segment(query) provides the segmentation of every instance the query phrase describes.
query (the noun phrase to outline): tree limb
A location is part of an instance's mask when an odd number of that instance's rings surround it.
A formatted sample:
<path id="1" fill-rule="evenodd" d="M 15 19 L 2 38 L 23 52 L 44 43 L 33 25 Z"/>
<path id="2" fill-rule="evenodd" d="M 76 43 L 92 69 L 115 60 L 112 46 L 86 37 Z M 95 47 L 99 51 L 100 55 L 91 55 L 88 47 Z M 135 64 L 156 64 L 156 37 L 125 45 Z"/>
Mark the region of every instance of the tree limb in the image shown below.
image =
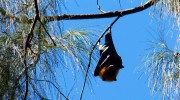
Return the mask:
<path id="1" fill-rule="evenodd" d="M 92 19 L 103 18 L 118 17 L 116 16 L 122 17 L 126 15 L 136 13 L 146 9 L 152 6 L 153 5 L 154 5 L 159 1 L 161 0 L 156 0 L 156 3 L 154 0 L 150 0 L 152 1 L 149 1 L 143 5 L 133 8 L 120 11 L 106 12 L 107 13 L 97 14 L 83 14 L 73 15 L 69 15 L 65 14 L 60 16 L 49 16 L 45 17 L 45 21 L 46 19 L 49 23 L 51 21 L 62 20 L 70 20 L 85 19 Z"/>
<path id="2" fill-rule="evenodd" d="M 147 2 L 143 5 L 133 8 L 119 11 L 113 11 L 100 14 L 78 14 L 76 15 L 66 14 L 58 16 L 44 16 L 44 21 L 48 22 L 60 20 L 70 20 L 85 19 L 90 19 L 105 18 L 117 17 L 118 16 L 122 17 L 126 15 L 136 13 L 144 10 L 154 5 L 160 1 L 161 0 L 151 0 Z M 16 17 L 7 13 L 6 11 L 1 8 L 0 9 L 0 13 L 5 16 L 5 15 L 9 17 L 9 18 L 13 18 L 17 21 L 22 23 L 19 18 Z M 34 20 L 32 19 L 29 19 L 26 21 L 30 23 Z"/>

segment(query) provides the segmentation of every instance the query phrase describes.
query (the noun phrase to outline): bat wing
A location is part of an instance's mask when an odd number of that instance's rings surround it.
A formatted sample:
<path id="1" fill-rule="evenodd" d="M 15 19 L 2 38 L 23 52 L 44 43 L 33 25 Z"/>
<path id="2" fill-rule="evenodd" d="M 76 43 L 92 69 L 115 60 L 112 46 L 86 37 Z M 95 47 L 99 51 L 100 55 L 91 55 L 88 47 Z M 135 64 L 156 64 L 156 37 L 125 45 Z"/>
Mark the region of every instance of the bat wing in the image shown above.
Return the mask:
<path id="1" fill-rule="evenodd" d="M 114 62 L 114 66 L 118 67 L 120 69 L 125 67 L 122 65 L 122 59 L 121 58 L 117 53 L 116 57 L 112 58 Z"/>
<path id="2" fill-rule="evenodd" d="M 109 60 L 110 56 L 108 53 L 108 49 L 110 49 L 108 47 L 104 47 L 101 53 L 101 55 L 96 67 L 95 71 L 94 72 L 94 76 L 98 76 L 99 74 L 100 69 L 101 71 L 102 65 L 103 67 L 108 60 Z"/>
<path id="3" fill-rule="evenodd" d="M 107 45 L 109 47 L 108 52 L 111 56 L 110 60 L 111 58 L 111 63 L 115 66 L 121 69 L 121 68 L 125 68 L 124 67 L 122 64 L 122 60 L 120 56 L 118 54 L 116 50 L 113 42 L 111 33 L 107 33 L 105 39 L 105 45 Z"/>

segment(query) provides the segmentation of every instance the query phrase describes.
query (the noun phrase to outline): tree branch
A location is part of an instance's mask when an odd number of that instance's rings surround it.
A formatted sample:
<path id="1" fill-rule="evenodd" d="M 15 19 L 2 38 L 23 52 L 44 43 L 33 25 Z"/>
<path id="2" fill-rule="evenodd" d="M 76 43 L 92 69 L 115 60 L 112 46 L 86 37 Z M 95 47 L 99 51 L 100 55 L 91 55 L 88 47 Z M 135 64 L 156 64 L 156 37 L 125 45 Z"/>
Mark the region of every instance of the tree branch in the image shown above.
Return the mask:
<path id="1" fill-rule="evenodd" d="M 41 82 L 47 82 L 53 85 L 62 96 L 67 100 L 69 100 L 68 97 L 66 97 L 56 85 L 52 82 L 48 80 L 44 80 L 34 79 L 30 77 L 30 79 Z"/>
<path id="2" fill-rule="evenodd" d="M 99 0 L 96 0 L 97 6 L 101 13 L 107 13 L 103 10 L 102 10 L 99 4 Z"/>
<path id="3" fill-rule="evenodd" d="M 133 8 L 120 11 L 116 11 L 108 12 L 100 14 L 78 14 L 76 15 L 66 14 L 59 16 L 44 16 L 44 21 L 51 22 L 49 21 L 65 20 L 70 20 L 85 19 L 91 19 L 104 18 L 108 18 L 120 16 L 120 17 L 130 14 L 136 13 L 144 10 L 154 5 L 160 1 L 161 0 L 153 0 L 149 1 L 143 5 Z M 4 10 L 1 7 L 0 9 L 0 13 L 3 15 L 5 15 L 9 17 L 9 18 L 13 18 L 17 20 L 15 21 L 21 22 L 19 18 L 15 17 L 14 16 L 9 14 Z M 34 19 L 28 19 L 27 22 L 31 23 Z"/>
<path id="4" fill-rule="evenodd" d="M 56 45 L 56 43 L 55 42 L 48 31 L 45 27 L 41 20 L 39 18 L 39 21 L 43 27 L 45 31 L 53 43 L 55 47 Z"/>
<path id="5" fill-rule="evenodd" d="M 26 60 L 26 56 L 27 52 L 26 54 L 27 48 L 31 49 L 31 44 L 30 43 L 33 38 L 33 31 L 35 27 L 37 21 L 39 18 L 40 20 L 38 7 L 37 0 L 34 0 L 36 12 L 35 20 L 31 28 L 26 41 L 25 48 L 24 62 L 24 64 L 27 70 L 25 70 L 26 76 L 26 89 L 24 99 L 25 100 L 27 99 L 29 86 L 28 85 L 29 81 L 28 83 L 28 68 Z"/>
<path id="6" fill-rule="evenodd" d="M 23 100 L 27 100 L 28 93 L 29 89 L 29 83 L 28 76 L 28 72 L 26 70 L 26 86 L 25 95 Z"/>
<path id="7" fill-rule="evenodd" d="M 108 12 L 100 14 L 85 14 L 73 15 L 69 15 L 65 14 L 60 16 L 49 16 L 45 17 L 45 21 L 46 19 L 49 23 L 51 21 L 62 20 L 70 20 L 85 19 L 91 19 L 104 18 L 117 17 L 117 16 L 121 17 L 126 15 L 136 13 L 144 10 L 152 6 L 153 5 L 154 5 L 159 1 L 161 0 L 156 0 L 156 2 L 152 0 L 150 1 L 149 1 L 143 5 L 133 8 L 120 11 Z"/>

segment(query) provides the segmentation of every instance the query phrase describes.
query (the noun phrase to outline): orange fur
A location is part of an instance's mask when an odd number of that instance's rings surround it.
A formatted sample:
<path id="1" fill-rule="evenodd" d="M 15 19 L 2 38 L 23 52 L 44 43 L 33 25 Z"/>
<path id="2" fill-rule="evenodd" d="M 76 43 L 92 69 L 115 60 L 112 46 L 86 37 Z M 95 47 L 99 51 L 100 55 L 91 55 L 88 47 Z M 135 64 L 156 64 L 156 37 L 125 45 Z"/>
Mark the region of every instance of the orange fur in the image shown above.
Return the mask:
<path id="1" fill-rule="evenodd" d="M 115 81 L 119 71 L 119 68 L 117 68 L 114 66 L 105 67 L 107 66 L 104 67 L 100 70 L 99 75 L 102 79 L 102 80 L 112 82 L 110 81 Z"/>

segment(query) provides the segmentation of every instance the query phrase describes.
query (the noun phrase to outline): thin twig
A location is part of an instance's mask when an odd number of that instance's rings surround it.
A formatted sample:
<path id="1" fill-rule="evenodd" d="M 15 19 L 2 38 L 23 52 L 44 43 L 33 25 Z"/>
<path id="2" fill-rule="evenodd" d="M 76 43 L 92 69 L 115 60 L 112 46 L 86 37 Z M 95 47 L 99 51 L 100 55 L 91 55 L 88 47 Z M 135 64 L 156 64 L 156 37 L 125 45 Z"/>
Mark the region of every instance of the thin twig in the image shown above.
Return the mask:
<path id="1" fill-rule="evenodd" d="M 107 13 L 103 10 L 102 10 L 99 4 L 99 0 L 97 0 L 97 6 L 99 10 L 103 13 Z"/>
<path id="2" fill-rule="evenodd" d="M 24 100 L 28 100 L 27 99 L 29 89 L 28 86 L 29 88 L 29 84 L 28 80 L 29 82 L 28 77 L 28 71 L 26 71 L 26 89 L 25 93 Z"/>
<path id="3" fill-rule="evenodd" d="M 69 92 L 67 96 L 69 97 L 70 94 L 74 88 L 75 84 L 76 83 L 74 83 Z"/>
<path id="4" fill-rule="evenodd" d="M 121 0 L 119 0 L 119 5 L 120 9 L 122 9 L 121 2 Z"/>
<path id="5" fill-rule="evenodd" d="M 42 99 L 46 97 L 43 97 L 34 84 L 30 81 L 31 82 L 29 82 L 34 91 L 41 99 L 41 100 L 45 100 L 44 99 Z"/>
<path id="6" fill-rule="evenodd" d="M 54 41 L 49 33 L 45 27 L 40 19 L 39 20 L 39 21 L 43 27 L 45 31 L 50 38 L 54 45 L 55 47 L 56 45 L 55 41 Z"/>
<path id="7" fill-rule="evenodd" d="M 105 34 L 110 28 L 111 30 L 111 28 L 120 17 L 119 15 L 105 30 L 98 39 L 92 49 L 89 55 L 89 59 L 88 68 L 87 68 L 84 82 L 83 86 L 80 97 L 80 100 L 82 100 L 82 97 L 86 83 L 89 69 L 90 68 L 92 55 L 93 52 L 96 47 L 96 46 L 100 40 Z"/>
<path id="8" fill-rule="evenodd" d="M 48 80 L 42 80 L 34 79 L 30 77 L 30 79 L 37 81 L 43 82 L 47 82 L 53 85 L 64 98 L 66 98 L 66 100 L 69 100 L 60 90 L 54 83 Z"/>

